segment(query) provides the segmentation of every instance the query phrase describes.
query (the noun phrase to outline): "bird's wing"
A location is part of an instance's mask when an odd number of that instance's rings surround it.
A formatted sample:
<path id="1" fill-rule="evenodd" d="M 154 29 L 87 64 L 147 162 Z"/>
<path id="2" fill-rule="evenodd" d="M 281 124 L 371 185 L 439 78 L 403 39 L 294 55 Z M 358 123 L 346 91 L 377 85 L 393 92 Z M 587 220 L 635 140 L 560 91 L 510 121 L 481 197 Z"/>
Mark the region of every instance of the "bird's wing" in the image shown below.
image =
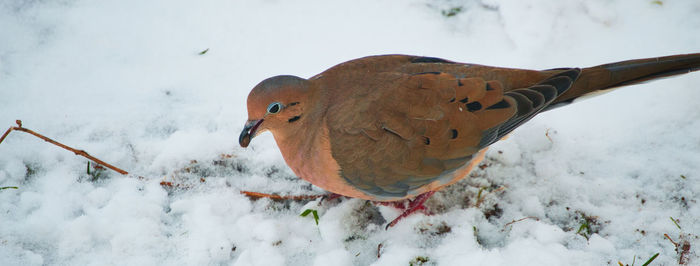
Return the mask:
<path id="1" fill-rule="evenodd" d="M 570 88 L 580 73 L 579 69 L 572 68 L 564 70 L 529 87 L 504 90 L 503 84 L 495 79 L 489 80 L 476 76 L 461 78 L 445 72 L 406 73 L 402 72 L 387 72 L 343 77 L 330 98 L 326 116 L 331 146 L 332 155 L 340 167 L 340 177 L 363 192 L 379 197 L 403 197 L 422 186 L 446 177 L 471 160 L 473 154 L 496 141 L 533 117 L 560 95 Z"/>

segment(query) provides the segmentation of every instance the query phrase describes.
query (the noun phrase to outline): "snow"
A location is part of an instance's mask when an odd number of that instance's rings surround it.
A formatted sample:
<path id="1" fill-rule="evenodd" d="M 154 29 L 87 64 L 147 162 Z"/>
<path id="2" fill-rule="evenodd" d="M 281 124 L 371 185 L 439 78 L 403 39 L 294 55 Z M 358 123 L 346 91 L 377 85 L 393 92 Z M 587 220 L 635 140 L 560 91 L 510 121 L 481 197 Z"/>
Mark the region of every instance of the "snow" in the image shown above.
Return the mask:
<path id="1" fill-rule="evenodd" d="M 212 265 L 420 265 L 601 265 L 641 263 L 660 252 L 653 265 L 676 265 L 680 255 L 664 235 L 690 243 L 689 265 L 700 263 L 700 205 L 696 202 L 700 195 L 700 73 L 695 73 L 627 87 L 540 115 L 489 149 L 484 169 L 477 169 L 469 178 L 436 194 L 427 204 L 433 215 L 414 214 L 387 231 L 384 224 L 399 214 L 397 210 L 356 199 L 302 202 L 253 201 L 238 193 L 242 190 L 295 195 L 324 193 L 298 178 L 287 168 L 269 133 L 256 138 L 247 150 L 237 146 L 237 137 L 247 117 L 244 101 L 250 89 L 262 79 L 282 73 L 310 77 L 338 63 L 367 55 L 394 53 L 424 55 L 480 64 L 538 69 L 573 66 L 582 67 L 628 59 L 697 52 L 700 45 L 700 1 L 517 0 L 307 1 L 163 1 L 110 0 L 102 1 L 63 0 L 59 1 L 2 1 L 0 9 L 0 126 L 11 126 L 20 118 L 25 126 L 131 172 L 129 178 L 106 170 L 96 179 L 86 173 L 87 160 L 21 132 L 12 132 L 0 146 L 0 187 L 15 186 L 19 189 L 0 189 L 0 265 Z M 318 227 L 311 216 L 298 216 L 307 208 L 316 209 L 320 217 Z M 181 185 L 178 189 L 160 186 L 161 180 Z M 453 17 L 442 14 L 454 7 L 462 7 Z"/>

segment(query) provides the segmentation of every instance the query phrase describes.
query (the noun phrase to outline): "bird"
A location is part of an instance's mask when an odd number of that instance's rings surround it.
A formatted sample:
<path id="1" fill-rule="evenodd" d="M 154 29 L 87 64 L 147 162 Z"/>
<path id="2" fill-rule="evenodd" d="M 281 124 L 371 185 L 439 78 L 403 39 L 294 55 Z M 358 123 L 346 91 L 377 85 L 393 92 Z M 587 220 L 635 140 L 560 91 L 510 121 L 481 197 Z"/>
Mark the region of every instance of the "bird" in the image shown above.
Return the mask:
<path id="1" fill-rule="evenodd" d="M 246 148 L 255 136 L 267 131 L 271 132 L 286 163 L 297 176 L 325 190 L 338 195 L 380 202 L 410 201 L 408 207 L 395 219 L 387 224 L 388 228 L 417 210 L 424 209 L 423 203 L 437 191 L 462 179 L 483 159 L 488 147 L 540 113 L 572 103 L 575 99 L 620 87 L 700 70 L 700 53 L 695 53 L 624 61 L 585 68 L 568 67 L 543 70 L 530 70 L 461 63 L 434 57 L 395 54 L 369 56 L 341 63 L 307 79 L 289 75 L 280 75 L 265 79 L 253 88 L 247 98 L 248 118 L 239 137 L 240 146 Z"/>

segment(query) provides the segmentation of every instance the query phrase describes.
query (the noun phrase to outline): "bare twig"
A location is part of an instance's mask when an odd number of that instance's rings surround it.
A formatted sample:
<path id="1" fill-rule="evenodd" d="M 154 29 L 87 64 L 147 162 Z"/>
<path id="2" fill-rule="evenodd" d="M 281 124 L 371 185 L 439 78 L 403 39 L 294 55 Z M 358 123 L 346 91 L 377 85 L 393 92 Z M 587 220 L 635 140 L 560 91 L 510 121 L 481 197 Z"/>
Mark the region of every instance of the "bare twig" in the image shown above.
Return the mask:
<path id="1" fill-rule="evenodd" d="M 6 137 L 13 129 L 15 127 L 10 127 L 2 136 L 1 138 L 0 136 L 0 143 L 2 143 L 2 142 Z"/>
<path id="2" fill-rule="evenodd" d="M 668 234 L 664 233 L 664 236 L 677 248 L 678 248 L 679 244 L 672 240 Z"/>
<path id="3" fill-rule="evenodd" d="M 284 195 L 286 196 L 265 193 L 249 191 L 243 190 L 239 192 L 253 200 L 264 198 L 268 198 L 272 200 L 278 201 L 282 201 L 289 200 L 296 201 L 311 200 L 323 197 L 327 195 Z M 169 188 L 189 189 L 193 187 L 190 185 L 180 184 L 169 181 L 163 181 L 159 182 L 161 186 Z M 199 180 L 203 182 L 205 181 Z"/>
<path id="4" fill-rule="evenodd" d="M 10 127 L 3 135 L 0 139 L 0 144 L 8 134 L 12 131 L 21 131 L 35 136 L 45 141 L 55 145 L 72 152 L 77 155 L 82 156 L 99 164 L 117 172 L 123 175 L 127 175 L 128 172 L 116 167 L 101 160 L 90 155 L 83 150 L 78 150 L 53 140 L 29 129 L 23 128 L 21 120 L 16 120 L 18 127 Z"/>
<path id="5" fill-rule="evenodd" d="M 553 141 L 551 137 L 550 138 L 549 133 L 551 129 L 552 128 L 548 128 L 546 131 L 545 135 L 550 142 L 551 143 L 553 143 Z"/>
<path id="6" fill-rule="evenodd" d="M 58 142 L 43 135 L 26 128 L 22 127 L 22 123 L 21 120 L 16 120 L 17 126 L 15 127 L 10 127 L 0 138 L 0 144 L 6 138 L 11 131 L 19 131 L 31 134 L 45 141 L 67 150 L 93 161 L 98 164 L 115 171 L 123 175 L 128 175 L 128 172 L 112 165 L 92 156 L 83 150 L 79 150 L 68 146 Z M 248 191 L 241 191 L 241 193 L 252 199 L 267 198 L 275 200 L 293 200 L 297 201 L 302 200 L 309 200 L 322 197 L 324 195 L 311 195 L 289 196 L 284 196 Z M 169 187 L 188 188 L 188 187 L 177 184 L 167 181 L 162 181 L 160 184 L 165 187 Z M 142 177 L 138 178 L 142 180 Z M 204 182 L 203 178 L 201 181 Z"/>
<path id="7" fill-rule="evenodd" d="M 248 191 L 240 191 L 240 193 L 252 199 L 269 198 L 273 200 L 295 200 L 293 201 L 310 200 L 315 199 L 325 196 L 323 195 L 296 195 L 298 196 L 290 195 L 284 196 L 264 193 Z"/>
<path id="8" fill-rule="evenodd" d="M 516 220 L 514 220 L 504 225 L 503 227 L 504 231 L 506 227 L 515 223 L 528 219 L 533 219 L 537 221 L 539 221 L 539 218 L 537 217 L 529 216 Z"/>

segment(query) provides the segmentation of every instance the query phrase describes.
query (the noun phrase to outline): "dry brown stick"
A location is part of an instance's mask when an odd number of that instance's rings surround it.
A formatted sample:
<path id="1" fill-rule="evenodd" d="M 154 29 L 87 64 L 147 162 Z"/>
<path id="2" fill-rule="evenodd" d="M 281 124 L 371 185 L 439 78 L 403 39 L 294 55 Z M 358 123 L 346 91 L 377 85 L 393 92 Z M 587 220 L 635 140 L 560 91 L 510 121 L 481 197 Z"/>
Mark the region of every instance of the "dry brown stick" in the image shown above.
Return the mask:
<path id="1" fill-rule="evenodd" d="M 11 131 L 12 131 L 14 127 L 10 127 L 2 136 L 1 138 L 0 136 L 0 143 L 2 143 L 2 142 Z"/>
<path id="2" fill-rule="evenodd" d="M 533 219 L 537 221 L 539 221 L 539 218 L 537 217 L 529 216 L 516 220 L 514 220 L 508 223 L 503 226 L 503 230 L 505 230 L 506 227 L 515 223 L 520 222 L 527 219 Z"/>
<path id="3" fill-rule="evenodd" d="M 101 160 L 90 155 L 83 150 L 78 150 L 65 145 L 26 128 L 23 128 L 21 120 L 16 120 L 18 127 L 10 127 L 3 135 L 0 139 L 0 144 L 4 140 L 7 135 L 13 130 L 20 131 L 31 134 L 45 141 L 70 151 L 77 155 L 82 156 L 99 164 L 103 166 L 113 170 L 123 175 L 127 175 L 128 172 L 116 167 Z"/>
<path id="4" fill-rule="evenodd" d="M 123 175 L 128 175 L 128 172 L 114 166 L 90 155 L 83 150 L 78 150 L 53 140 L 29 129 L 23 128 L 21 120 L 16 120 L 18 127 L 10 127 L 0 138 L 0 144 L 4 140 L 11 131 L 21 131 L 35 136 L 45 141 L 70 151 L 77 155 L 82 156 L 112 170 L 113 170 Z M 311 195 L 289 196 L 284 196 L 248 191 L 241 191 L 241 193 L 253 199 L 268 198 L 275 200 L 306 200 L 319 198 L 324 195 Z M 179 187 L 179 185 L 175 185 L 171 182 L 162 181 L 160 184 L 163 186 L 172 187 Z"/>
<path id="5" fill-rule="evenodd" d="M 550 142 L 553 143 L 553 141 L 551 137 L 550 138 L 549 133 L 551 128 L 548 128 L 546 131 L 545 135 Z"/>
<path id="6" fill-rule="evenodd" d="M 672 240 L 668 234 L 664 233 L 664 236 L 677 248 L 678 248 L 679 244 Z"/>
<path id="7" fill-rule="evenodd" d="M 245 191 L 240 191 L 240 193 L 250 198 L 254 199 L 265 198 L 269 198 L 273 200 L 308 200 L 315 199 L 325 196 L 323 195 L 305 195 L 289 196 L 291 195 L 283 196 L 277 195 L 257 192 Z"/>

